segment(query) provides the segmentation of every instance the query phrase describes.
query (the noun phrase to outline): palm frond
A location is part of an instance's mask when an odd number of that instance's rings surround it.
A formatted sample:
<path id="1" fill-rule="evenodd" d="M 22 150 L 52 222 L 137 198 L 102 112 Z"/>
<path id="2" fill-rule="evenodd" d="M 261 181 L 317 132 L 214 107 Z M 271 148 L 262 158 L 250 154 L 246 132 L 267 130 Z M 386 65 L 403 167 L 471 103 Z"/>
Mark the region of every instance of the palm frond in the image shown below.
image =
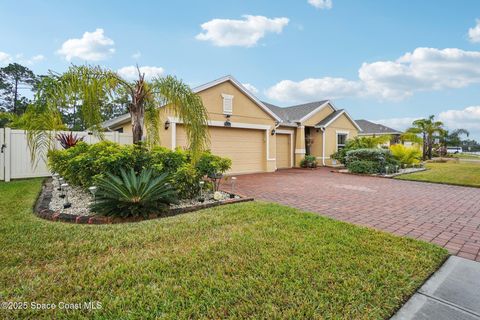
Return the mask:
<path id="1" fill-rule="evenodd" d="M 160 105 L 168 105 L 173 114 L 183 122 L 189 143 L 189 148 L 192 155 L 192 161 L 196 162 L 199 159 L 201 152 L 207 148 L 209 143 L 209 137 L 207 124 L 208 115 L 206 110 L 200 97 L 191 90 L 189 86 L 172 76 L 167 76 L 162 78 L 157 78 L 152 81 L 152 88 L 155 95 L 156 102 Z"/>

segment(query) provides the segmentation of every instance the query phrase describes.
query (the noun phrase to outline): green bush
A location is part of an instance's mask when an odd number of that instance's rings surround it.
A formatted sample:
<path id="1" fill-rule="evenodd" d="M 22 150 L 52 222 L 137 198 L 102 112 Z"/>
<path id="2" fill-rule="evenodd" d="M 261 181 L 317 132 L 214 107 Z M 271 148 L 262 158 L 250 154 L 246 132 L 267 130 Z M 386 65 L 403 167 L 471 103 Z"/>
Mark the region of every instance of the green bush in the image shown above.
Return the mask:
<path id="1" fill-rule="evenodd" d="M 349 171 L 349 172 L 353 173 L 362 174 L 373 174 L 378 173 L 378 164 L 372 161 L 360 160 L 356 160 L 348 163 L 347 167 Z"/>
<path id="2" fill-rule="evenodd" d="M 153 169 L 146 169 L 137 174 L 132 167 L 128 172 L 122 169 L 120 171 L 120 176 L 107 173 L 105 177 L 98 178 L 98 190 L 96 196 L 96 200 L 90 209 L 96 213 L 107 216 L 132 217 L 142 216 L 147 218 L 149 214 L 156 213 L 160 213 L 166 210 L 171 203 L 176 203 L 177 195 L 173 186 L 168 183 L 168 174 L 164 173 L 158 176 L 154 176 Z"/>
<path id="3" fill-rule="evenodd" d="M 387 166 L 390 168 L 389 171 L 390 172 L 394 171 L 394 167 L 395 168 L 401 164 L 394 158 L 389 150 L 376 148 L 369 148 L 363 149 L 351 150 L 347 152 L 345 161 L 348 169 L 352 162 L 365 161 L 371 162 L 373 167 L 376 171 L 372 173 L 380 173 L 384 172 Z"/>
<path id="4" fill-rule="evenodd" d="M 331 156 L 336 160 L 345 165 L 346 165 L 346 160 L 347 152 L 352 150 L 365 149 L 374 149 L 378 148 L 384 144 L 391 140 L 391 135 L 383 135 L 375 137 L 362 137 L 356 136 L 355 138 L 347 140 L 345 147 L 339 150 Z"/>
<path id="5" fill-rule="evenodd" d="M 202 175 L 195 168 L 191 163 L 183 163 L 173 175 L 172 181 L 178 191 L 179 197 L 183 199 L 189 199 L 194 198 L 199 195 L 200 191 L 200 185 L 199 183 L 202 177 Z"/>
<path id="6" fill-rule="evenodd" d="M 165 173 L 173 186 L 177 189 L 180 198 L 188 198 L 196 196 L 199 191 L 199 183 L 202 177 L 215 173 L 225 173 L 231 166 L 231 160 L 214 155 L 206 151 L 194 167 L 191 163 L 189 152 L 178 149 L 174 151 L 163 147 L 155 147 L 150 150 L 141 145 L 120 145 L 112 142 L 104 141 L 91 145 L 81 142 L 66 150 L 56 150 L 50 151 L 48 157 L 51 170 L 58 173 L 71 184 L 87 188 L 95 184 L 108 173 L 116 176 L 120 176 L 121 171 L 133 169 L 135 173 L 139 173 L 148 168 L 152 169 L 152 174 L 156 176 Z"/>
<path id="7" fill-rule="evenodd" d="M 306 155 L 300 162 L 300 166 L 303 168 L 313 168 L 317 167 L 317 161 L 315 156 L 311 155 Z"/>
<path id="8" fill-rule="evenodd" d="M 214 155 L 210 151 L 206 151 L 208 152 L 203 153 L 200 158 L 195 167 L 202 176 L 212 176 L 218 174 L 222 174 L 226 172 L 230 168 L 232 163 L 230 159 Z"/>
<path id="9" fill-rule="evenodd" d="M 75 146 L 65 150 L 58 150 L 50 151 L 48 156 L 49 160 L 49 166 L 53 171 L 57 172 L 72 184 L 81 186 L 86 188 L 94 184 L 98 178 L 102 177 L 106 173 L 110 173 L 114 175 L 119 175 L 121 169 L 127 169 L 132 168 L 135 172 L 139 172 L 150 164 L 150 157 L 145 147 L 140 145 L 122 145 L 107 141 L 104 141 L 91 145 L 81 142 Z"/>

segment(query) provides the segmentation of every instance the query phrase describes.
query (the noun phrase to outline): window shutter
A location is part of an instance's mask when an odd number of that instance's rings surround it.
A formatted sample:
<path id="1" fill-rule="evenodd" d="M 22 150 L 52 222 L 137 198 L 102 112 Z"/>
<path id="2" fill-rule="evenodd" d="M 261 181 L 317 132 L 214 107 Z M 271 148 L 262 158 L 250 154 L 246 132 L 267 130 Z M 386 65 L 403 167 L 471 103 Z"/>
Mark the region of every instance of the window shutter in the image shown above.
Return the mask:
<path id="1" fill-rule="evenodd" d="M 223 112 L 224 114 L 231 115 L 233 112 L 233 95 L 222 94 L 223 100 Z"/>

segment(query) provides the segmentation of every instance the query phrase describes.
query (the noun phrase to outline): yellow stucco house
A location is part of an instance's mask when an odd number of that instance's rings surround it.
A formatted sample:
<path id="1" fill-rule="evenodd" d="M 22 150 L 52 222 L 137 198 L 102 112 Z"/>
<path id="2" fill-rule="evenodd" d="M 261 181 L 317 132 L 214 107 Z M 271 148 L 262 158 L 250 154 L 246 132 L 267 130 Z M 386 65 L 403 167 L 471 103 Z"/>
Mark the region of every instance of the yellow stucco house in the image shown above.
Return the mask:
<path id="1" fill-rule="evenodd" d="M 192 89 L 201 97 L 209 115 L 210 149 L 212 153 L 232 159 L 231 174 L 240 174 L 262 172 L 272 172 L 278 169 L 297 167 L 307 153 L 316 156 L 320 165 L 331 165 L 330 156 L 345 144 L 346 140 L 357 135 L 361 130 L 357 123 L 343 110 L 336 109 L 331 102 L 327 100 L 314 102 L 282 108 L 259 100 L 232 76 L 226 76 Z M 163 124 L 160 129 L 160 144 L 171 149 L 187 147 L 188 143 L 182 122 L 160 108 L 160 117 Z M 124 132 L 131 132 L 130 116 L 127 114 L 108 121 L 103 124 L 106 129 Z"/>

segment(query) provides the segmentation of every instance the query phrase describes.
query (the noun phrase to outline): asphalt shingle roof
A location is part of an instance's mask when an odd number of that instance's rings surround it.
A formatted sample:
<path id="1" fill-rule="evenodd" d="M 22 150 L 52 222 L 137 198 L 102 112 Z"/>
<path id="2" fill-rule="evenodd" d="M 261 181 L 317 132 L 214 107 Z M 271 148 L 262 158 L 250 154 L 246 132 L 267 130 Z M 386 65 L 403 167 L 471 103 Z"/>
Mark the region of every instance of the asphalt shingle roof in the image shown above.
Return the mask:
<path id="1" fill-rule="evenodd" d="M 109 120 L 103 122 L 101 125 L 104 128 L 108 128 L 112 126 L 112 125 L 114 126 L 124 122 L 131 118 L 129 113 L 127 113 Z"/>
<path id="2" fill-rule="evenodd" d="M 312 102 L 303 104 L 295 105 L 287 107 L 281 107 L 262 101 L 262 103 L 266 106 L 273 112 L 280 117 L 283 121 L 288 122 L 296 122 L 320 106 L 329 101 L 327 100 L 322 100 L 320 101 Z"/>
<path id="3" fill-rule="evenodd" d="M 320 121 L 320 122 L 316 124 L 316 127 L 322 127 L 329 123 L 330 121 L 340 114 L 344 112 L 344 109 L 339 109 L 330 114 L 325 118 Z"/>
<path id="4" fill-rule="evenodd" d="M 361 134 L 401 134 L 402 132 L 383 125 L 374 123 L 366 120 L 355 120 L 356 123 L 360 126 L 362 130 Z"/>

